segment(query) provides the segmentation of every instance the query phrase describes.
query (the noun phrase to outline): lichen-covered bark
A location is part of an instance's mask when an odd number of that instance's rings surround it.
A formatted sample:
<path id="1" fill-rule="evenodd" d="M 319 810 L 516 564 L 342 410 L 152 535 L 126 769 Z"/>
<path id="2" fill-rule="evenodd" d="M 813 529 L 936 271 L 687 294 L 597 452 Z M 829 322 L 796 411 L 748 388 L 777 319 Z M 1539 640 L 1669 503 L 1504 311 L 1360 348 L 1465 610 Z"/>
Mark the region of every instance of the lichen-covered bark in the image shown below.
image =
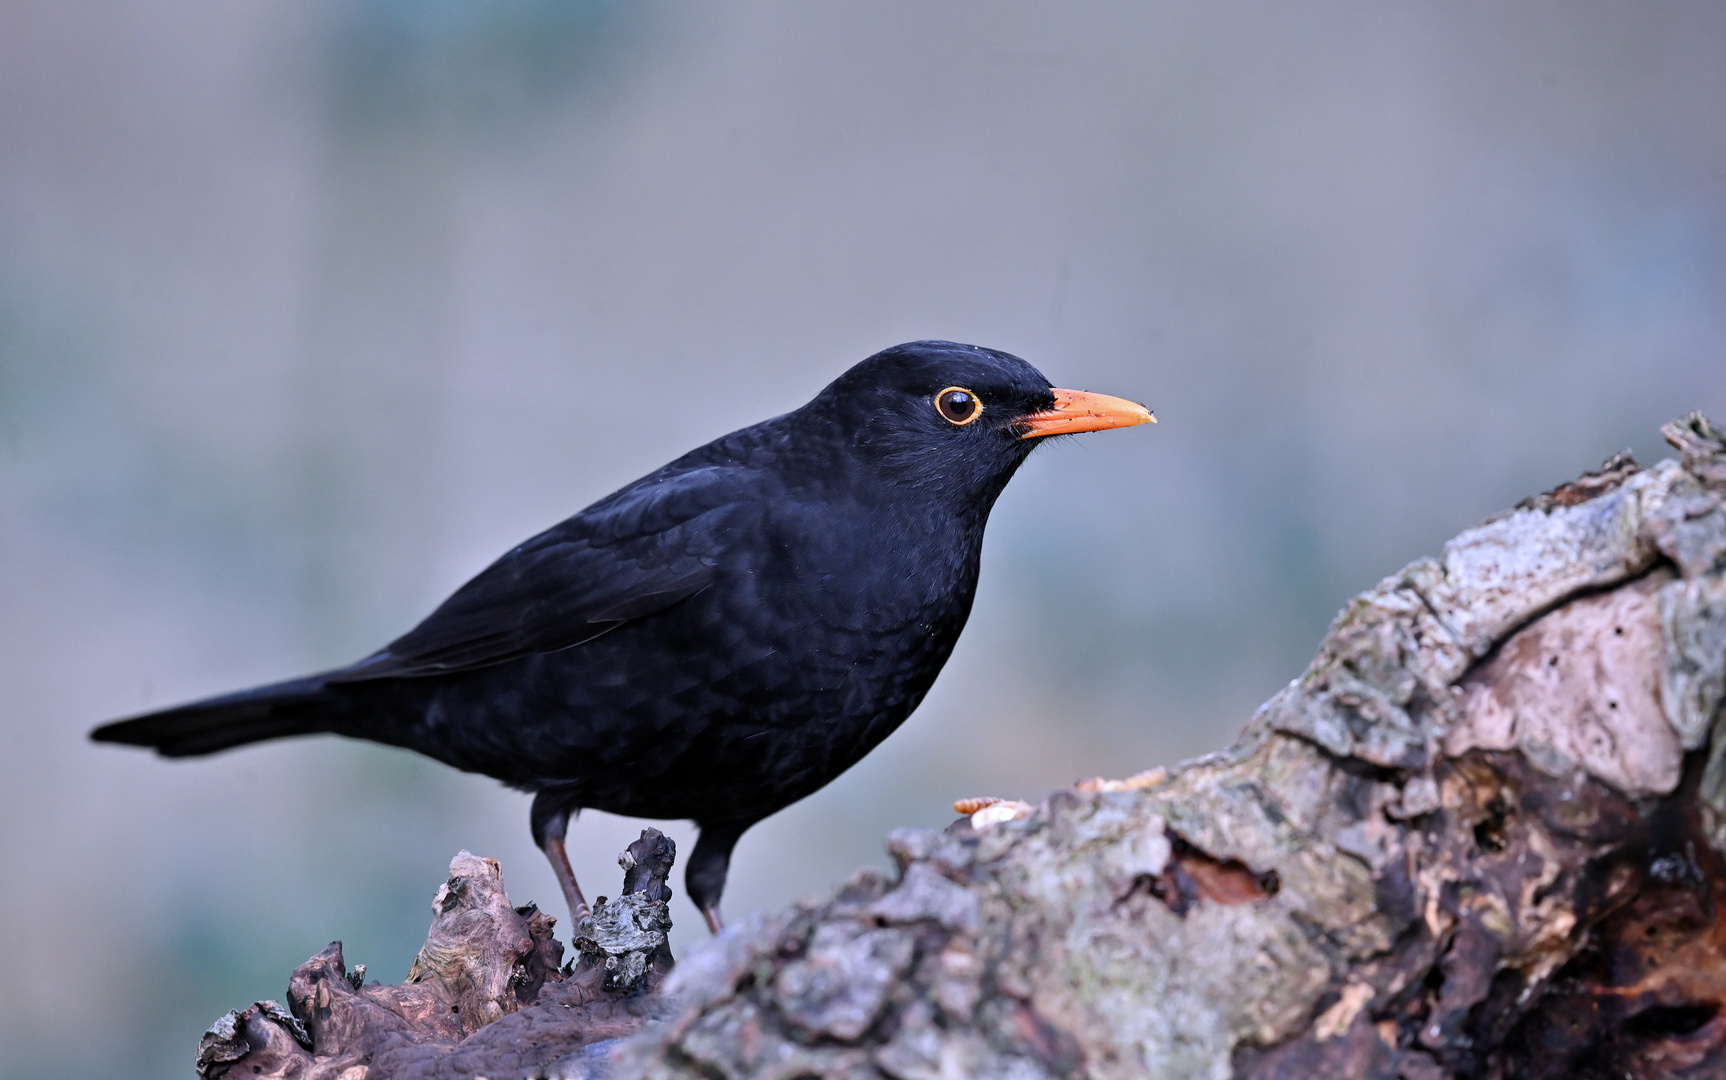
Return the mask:
<path id="1" fill-rule="evenodd" d="M 1438 558 L 1419 560 L 1346 606 L 1307 672 L 1260 709 L 1233 749 L 1136 782 L 1057 792 L 1020 821 L 894 835 L 897 881 L 862 873 L 834 896 L 734 932 L 671 976 L 683 1014 L 631 1043 L 616 1075 L 650 1077 L 1346 1077 L 1661 1077 L 1726 1074 L 1726 922 L 1720 842 L 1726 835 L 1726 738 L 1719 729 L 1726 663 L 1726 439 L 1697 416 L 1666 430 L 1684 456 L 1641 471 L 1625 459 L 1456 537 Z"/>
<path id="2" fill-rule="evenodd" d="M 463 1020 L 420 1006 L 408 987 L 352 989 L 328 950 L 294 975 L 288 1015 L 261 1006 L 229 1017 L 205 1041 L 272 1061 L 303 1055 L 313 1076 L 423 1076 L 806 1077 L 923 1078 L 1700 1077 L 1726 1074 L 1726 436 L 1695 415 L 1665 430 L 1682 457 L 1644 470 L 1625 458 L 1478 526 L 1348 604 L 1306 672 L 1262 707 L 1232 749 L 1174 768 L 1060 790 L 1037 806 L 977 801 L 946 831 L 901 830 L 888 840 L 898 873 L 862 872 L 827 898 L 732 928 L 653 987 L 670 958 L 656 951 L 637 987 L 620 961 L 588 960 L 592 1015 L 553 1033 L 542 1004 L 572 982 L 547 976 L 532 1005 L 499 972 L 537 954 L 493 902 L 472 924 L 503 946 L 439 968 L 437 1003 L 462 1002 Z M 368 1058 L 330 1056 L 371 1008 L 431 1024 Z"/>

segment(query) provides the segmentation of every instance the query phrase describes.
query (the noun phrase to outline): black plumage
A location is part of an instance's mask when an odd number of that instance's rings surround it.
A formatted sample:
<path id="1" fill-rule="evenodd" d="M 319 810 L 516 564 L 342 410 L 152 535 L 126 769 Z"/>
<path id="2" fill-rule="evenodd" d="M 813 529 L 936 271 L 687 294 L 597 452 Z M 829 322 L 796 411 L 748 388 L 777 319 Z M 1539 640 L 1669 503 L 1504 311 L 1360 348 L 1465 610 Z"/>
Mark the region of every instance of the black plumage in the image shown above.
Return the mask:
<path id="1" fill-rule="evenodd" d="M 985 522 L 996 497 L 1042 435 L 1146 422 L 1151 415 L 1128 401 L 1056 390 L 1034 367 L 1006 353 L 947 342 L 916 342 L 886 350 L 851 368 L 801 409 L 719 438 L 627 486 L 507 553 L 392 644 L 351 666 L 105 725 L 91 737 L 187 757 L 281 736 L 328 732 L 402 746 L 533 793 L 534 840 L 550 857 L 577 920 L 586 908 L 562 850 L 568 820 L 583 807 L 657 819 L 693 819 L 701 834 L 685 871 L 689 894 L 715 927 L 730 852 L 747 827 L 829 783 L 895 729 L 920 702 L 953 648 L 972 605 Z"/>

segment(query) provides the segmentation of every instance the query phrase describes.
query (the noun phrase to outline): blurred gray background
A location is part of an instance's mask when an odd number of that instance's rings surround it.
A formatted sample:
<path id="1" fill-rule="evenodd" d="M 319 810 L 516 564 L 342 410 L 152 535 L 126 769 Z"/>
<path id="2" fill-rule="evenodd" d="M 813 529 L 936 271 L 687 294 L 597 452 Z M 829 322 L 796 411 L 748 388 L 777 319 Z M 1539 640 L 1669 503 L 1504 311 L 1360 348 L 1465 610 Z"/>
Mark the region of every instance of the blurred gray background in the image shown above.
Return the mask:
<path id="1" fill-rule="evenodd" d="M 182 1078 L 201 1029 L 225 1009 L 283 993 L 289 970 L 334 937 L 386 981 L 404 975 L 448 860 L 461 847 L 502 859 L 513 897 L 560 908 L 556 886 L 526 833 L 527 798 L 405 754 L 325 737 L 177 764 L 84 741 L 97 721 L 349 661 L 401 632 L 504 549 L 699 442 L 799 405 L 851 362 L 903 339 L 947 337 L 1021 353 L 1059 384 L 1146 400 L 1161 425 L 1071 440 L 1036 454 L 998 504 L 971 627 L 923 709 L 840 782 L 755 829 L 740 846 L 726 905 L 734 918 L 818 891 L 881 853 L 889 828 L 945 824 L 959 795 L 1035 796 L 1089 774 L 1122 775 L 1224 746 L 1261 700 L 1300 670 L 1343 600 L 1482 517 L 1629 448 L 1657 460 L 1659 423 L 1693 407 L 1726 418 L 1726 12 L 1719 3 L 1112 3 L 647 4 L 529 0 L 194 0 L 178 4 L 13 0 L 0 6 L 0 811 L 0 1075 Z M 640 823 L 590 814 L 572 832 L 572 853 L 591 894 L 616 889 L 614 857 Z M 678 881 L 679 948 L 699 940 Z"/>

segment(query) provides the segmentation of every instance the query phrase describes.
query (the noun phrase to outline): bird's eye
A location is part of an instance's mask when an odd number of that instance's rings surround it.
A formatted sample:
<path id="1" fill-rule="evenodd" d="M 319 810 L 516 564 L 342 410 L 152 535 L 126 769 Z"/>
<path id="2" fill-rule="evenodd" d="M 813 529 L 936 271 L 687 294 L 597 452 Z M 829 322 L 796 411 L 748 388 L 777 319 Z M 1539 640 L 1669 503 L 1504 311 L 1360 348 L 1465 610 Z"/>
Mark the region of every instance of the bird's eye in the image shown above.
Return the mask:
<path id="1" fill-rule="evenodd" d="M 942 418 L 957 426 L 963 426 L 972 422 L 981 414 L 982 404 L 972 392 L 960 387 L 950 387 L 938 393 L 935 398 L 935 408 Z"/>

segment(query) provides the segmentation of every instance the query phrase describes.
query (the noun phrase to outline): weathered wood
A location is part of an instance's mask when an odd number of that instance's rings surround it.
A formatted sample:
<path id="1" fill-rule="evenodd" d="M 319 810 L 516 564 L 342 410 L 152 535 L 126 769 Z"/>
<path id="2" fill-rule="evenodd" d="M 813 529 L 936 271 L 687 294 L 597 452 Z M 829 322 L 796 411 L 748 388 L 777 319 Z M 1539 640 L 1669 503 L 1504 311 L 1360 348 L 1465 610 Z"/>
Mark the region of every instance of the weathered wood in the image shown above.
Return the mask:
<path id="1" fill-rule="evenodd" d="M 330 950 L 294 973 L 287 1015 L 266 1005 L 228 1016 L 205 1040 L 206 1076 L 249 1062 L 298 1062 L 261 1075 L 370 1076 L 860 1077 L 1177 1078 L 1701 1077 L 1726 1075 L 1726 435 L 1695 414 L 1664 431 L 1682 457 L 1644 470 L 1625 457 L 1464 533 L 1347 605 L 1306 672 L 1258 710 L 1234 747 L 1203 759 L 1117 781 L 1089 780 L 1032 805 L 975 799 L 946 831 L 902 830 L 888 840 L 898 873 L 861 872 L 829 897 L 744 923 L 696 951 L 654 989 L 669 963 L 655 919 L 621 907 L 581 928 L 582 965 L 558 981 L 552 950 L 490 885 L 456 888 L 456 878 L 491 879 L 453 866 L 449 891 L 477 945 L 421 952 L 431 978 L 401 987 L 353 989 Z M 590 981 L 561 1015 L 544 1007 L 584 977 Z"/>
<path id="2" fill-rule="evenodd" d="M 665 1002 L 651 993 L 670 968 L 665 881 L 676 855 L 672 841 L 650 828 L 619 857 L 625 872 L 625 893 L 615 901 L 598 903 L 575 935 L 580 958 L 562 968 L 563 947 L 552 936 L 554 920 L 531 906 L 511 907 L 497 862 L 460 852 L 433 901 L 433 921 L 425 942 L 401 985 L 362 984 L 364 968 L 347 973 L 339 941 L 306 962 L 289 978 L 288 1011 L 271 1000 L 223 1016 L 201 1039 L 196 1065 L 201 1080 L 248 1077 L 316 1080 L 376 1080 L 543 1074 L 583 1075 L 587 1061 L 601 1059 L 605 1046 L 665 1012 Z"/>

